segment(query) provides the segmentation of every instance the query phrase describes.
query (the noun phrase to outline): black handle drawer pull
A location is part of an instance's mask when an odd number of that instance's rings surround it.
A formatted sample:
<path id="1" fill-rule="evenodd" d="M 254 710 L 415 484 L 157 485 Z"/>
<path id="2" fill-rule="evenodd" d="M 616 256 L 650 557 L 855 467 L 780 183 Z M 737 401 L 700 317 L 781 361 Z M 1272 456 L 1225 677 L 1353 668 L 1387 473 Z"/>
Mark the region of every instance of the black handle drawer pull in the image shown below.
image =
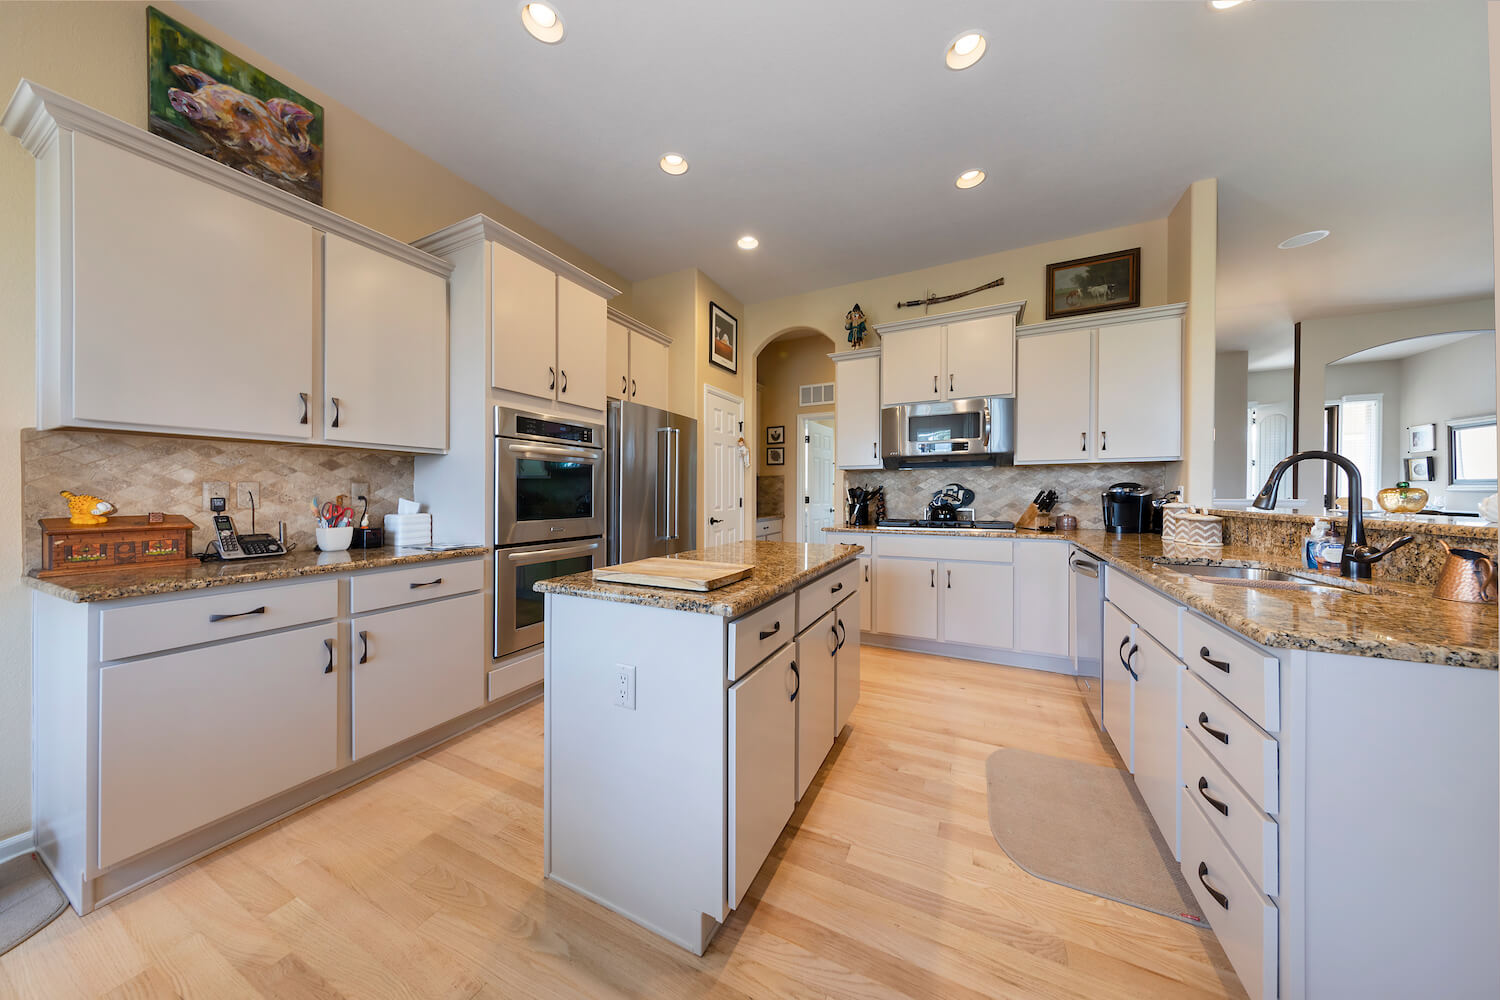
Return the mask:
<path id="1" fill-rule="evenodd" d="M 334 642 L 331 638 L 323 640 L 328 655 L 328 659 L 323 673 L 328 674 L 333 672 L 334 664 Z"/>
<path id="2" fill-rule="evenodd" d="M 954 386 L 954 375 L 950 372 L 950 392 L 955 391 Z"/>
<path id="3" fill-rule="evenodd" d="M 554 367 L 550 366 L 548 367 L 549 375 L 549 391 L 556 389 L 556 372 Z"/>
<path id="4" fill-rule="evenodd" d="M 1203 730 L 1223 744 L 1228 745 L 1230 741 L 1229 734 L 1220 730 L 1212 728 L 1209 724 L 1209 720 L 1205 712 L 1200 712 L 1198 718 L 1198 723 Z"/>
<path id="5" fill-rule="evenodd" d="M 413 582 L 409 584 L 409 589 L 416 589 L 439 585 L 444 581 L 442 577 L 423 583 Z"/>
<path id="6" fill-rule="evenodd" d="M 796 662 L 792 660 L 790 667 L 796 680 L 796 686 L 789 696 L 789 701 L 795 701 L 797 695 L 800 691 L 800 673 L 798 670 Z"/>
<path id="7" fill-rule="evenodd" d="M 845 585 L 841 582 L 831 588 L 830 589 L 830 593 L 839 593 Z"/>
<path id="8" fill-rule="evenodd" d="M 622 395 L 628 393 L 628 380 L 626 376 L 622 375 Z"/>
<path id="9" fill-rule="evenodd" d="M 1127 670 L 1131 669 L 1126 661 L 1125 647 L 1131 642 L 1128 633 L 1120 644 L 1118 650 L 1118 655 L 1122 664 Z"/>
<path id="10" fill-rule="evenodd" d="M 244 612 L 229 614 L 214 614 L 209 617 L 209 621 L 212 623 L 255 615 L 261 615 L 267 613 L 267 608 L 263 606 Z"/>
<path id="11" fill-rule="evenodd" d="M 1210 651 L 1208 647 L 1204 646 L 1200 648 L 1200 658 L 1210 665 L 1226 673 L 1230 673 L 1230 663 L 1227 661 L 1214 659 L 1210 655 Z"/>
<path id="12" fill-rule="evenodd" d="M 935 568 L 930 571 L 930 588 L 935 589 Z"/>
<path id="13" fill-rule="evenodd" d="M 361 631 L 357 632 L 362 644 L 362 650 L 361 655 L 358 661 L 359 664 L 364 664 L 368 662 L 368 631 Z"/>
<path id="14" fill-rule="evenodd" d="M 636 380 L 632 379 L 630 382 L 631 388 L 630 393 L 632 399 L 637 395 Z"/>
<path id="15" fill-rule="evenodd" d="M 340 428 L 340 400 L 336 397 L 331 397 L 331 401 L 334 408 L 334 415 L 331 424 L 333 428 Z"/>
<path id="16" fill-rule="evenodd" d="M 1215 798 L 1208 793 L 1208 783 L 1206 777 L 1201 776 L 1197 784 L 1197 788 L 1200 794 L 1209 804 L 1223 815 L 1227 817 L 1229 814 L 1229 806 L 1227 803 Z"/>
<path id="17" fill-rule="evenodd" d="M 771 629 L 762 631 L 759 634 L 760 640 L 765 640 L 776 634 L 780 629 L 780 622 L 776 621 Z"/>
<path id="18" fill-rule="evenodd" d="M 560 370 L 561 380 L 561 392 L 566 393 L 567 389 L 567 374 L 565 370 Z"/>
<path id="19" fill-rule="evenodd" d="M 933 377 L 934 381 L 934 388 L 933 390 L 934 394 L 938 393 L 938 380 L 939 376 L 935 374 Z"/>
<path id="20" fill-rule="evenodd" d="M 299 393 L 303 409 L 299 424 L 306 425 L 309 423 L 309 393 Z"/>
<path id="21" fill-rule="evenodd" d="M 831 649 L 831 653 L 836 653 L 840 646 L 837 622 L 835 621 L 832 626 L 830 632 L 834 644 Z"/>
<path id="22" fill-rule="evenodd" d="M 1207 881 L 1208 868 L 1205 862 L 1200 862 L 1197 873 L 1201 883 L 1218 904 L 1227 911 L 1229 907 L 1228 896 L 1215 888 Z"/>

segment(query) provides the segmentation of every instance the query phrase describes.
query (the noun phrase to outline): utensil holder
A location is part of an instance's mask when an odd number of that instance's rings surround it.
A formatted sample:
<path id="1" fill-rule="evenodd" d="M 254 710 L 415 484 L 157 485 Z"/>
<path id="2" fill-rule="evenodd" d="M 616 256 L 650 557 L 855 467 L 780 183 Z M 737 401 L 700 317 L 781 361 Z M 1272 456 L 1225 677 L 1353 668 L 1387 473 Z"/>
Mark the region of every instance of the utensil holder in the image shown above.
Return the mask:
<path id="1" fill-rule="evenodd" d="M 315 530 L 317 546 L 320 551 L 327 552 L 346 551 L 350 546 L 354 532 L 353 526 L 339 527 L 320 527 Z"/>

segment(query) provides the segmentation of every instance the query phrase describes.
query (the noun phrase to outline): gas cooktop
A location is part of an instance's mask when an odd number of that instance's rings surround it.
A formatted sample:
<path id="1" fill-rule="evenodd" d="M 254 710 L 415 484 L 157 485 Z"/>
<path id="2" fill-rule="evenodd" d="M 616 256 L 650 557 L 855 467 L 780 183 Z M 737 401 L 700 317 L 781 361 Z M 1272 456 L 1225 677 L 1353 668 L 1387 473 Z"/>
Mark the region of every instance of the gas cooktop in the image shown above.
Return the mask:
<path id="1" fill-rule="evenodd" d="M 911 528 L 933 530 L 968 530 L 1015 531 L 1015 525 L 1013 521 L 995 520 L 966 520 L 946 521 L 919 519 L 883 519 L 878 522 L 877 527 Z"/>

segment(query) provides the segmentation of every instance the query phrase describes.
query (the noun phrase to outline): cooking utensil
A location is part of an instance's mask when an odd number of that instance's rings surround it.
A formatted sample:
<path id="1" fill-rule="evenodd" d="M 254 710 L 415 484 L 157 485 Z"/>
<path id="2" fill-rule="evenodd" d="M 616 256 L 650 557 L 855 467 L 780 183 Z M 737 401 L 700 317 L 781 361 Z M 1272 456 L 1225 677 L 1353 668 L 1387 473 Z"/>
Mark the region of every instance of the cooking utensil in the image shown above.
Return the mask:
<path id="1" fill-rule="evenodd" d="M 334 501 L 330 501 L 324 504 L 319 510 L 319 517 L 325 527 L 339 527 L 352 526 L 354 511 L 350 508 Z"/>

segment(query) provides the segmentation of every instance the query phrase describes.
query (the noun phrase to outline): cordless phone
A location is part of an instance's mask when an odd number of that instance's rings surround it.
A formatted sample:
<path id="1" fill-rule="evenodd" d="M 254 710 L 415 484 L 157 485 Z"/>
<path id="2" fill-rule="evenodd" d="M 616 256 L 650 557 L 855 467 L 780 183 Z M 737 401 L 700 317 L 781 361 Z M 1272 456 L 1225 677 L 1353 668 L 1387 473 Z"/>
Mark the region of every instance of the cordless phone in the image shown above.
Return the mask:
<path id="1" fill-rule="evenodd" d="M 268 534 L 258 533 L 241 536 L 236 533 L 232 518 L 222 513 L 213 518 L 216 535 L 214 546 L 220 558 L 224 560 L 234 560 L 272 557 L 286 555 L 286 550 L 276 538 Z"/>

